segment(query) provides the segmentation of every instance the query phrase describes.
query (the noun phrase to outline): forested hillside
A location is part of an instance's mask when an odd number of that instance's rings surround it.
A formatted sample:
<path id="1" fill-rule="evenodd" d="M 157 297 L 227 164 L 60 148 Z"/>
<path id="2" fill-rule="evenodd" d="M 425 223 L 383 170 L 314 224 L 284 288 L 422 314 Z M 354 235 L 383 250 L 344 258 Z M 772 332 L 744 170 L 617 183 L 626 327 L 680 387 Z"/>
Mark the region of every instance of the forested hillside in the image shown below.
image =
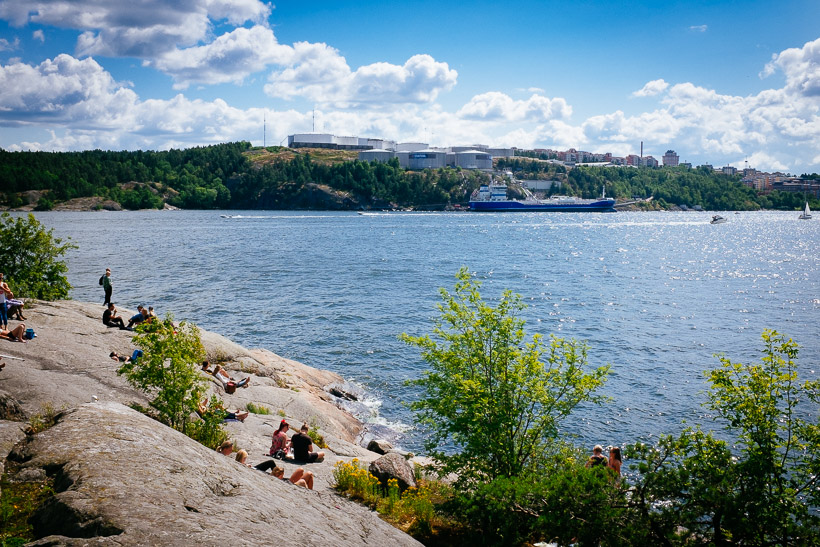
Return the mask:
<path id="1" fill-rule="evenodd" d="M 410 171 L 402 169 L 396 159 L 383 163 L 369 163 L 351 159 L 355 154 L 332 151 L 271 147 L 252 149 L 248 141 L 180 150 L 157 151 L 11 152 L 0 150 L 0 205 L 13 208 L 28 204 L 26 191 L 39 191 L 38 209 L 48 209 L 72 198 L 96 196 L 115 201 L 126 209 L 159 208 L 166 203 L 180 208 L 209 209 L 336 209 L 406 207 L 441 209 L 450 204 L 466 203 L 474 189 L 490 180 L 490 175 L 481 171 L 446 168 L 436 170 Z M 739 177 L 720 174 L 706 168 L 680 168 L 578 167 L 571 169 L 546 161 L 518 157 L 496 160 L 498 171 L 512 171 L 516 178 L 556 180 L 562 183 L 548 192 L 588 197 L 598 196 L 605 184 L 607 195 L 623 200 L 653 197 L 650 207 L 665 208 L 674 205 L 699 206 L 712 210 L 798 209 L 805 199 L 802 195 L 774 192 L 765 196 L 739 183 Z"/>

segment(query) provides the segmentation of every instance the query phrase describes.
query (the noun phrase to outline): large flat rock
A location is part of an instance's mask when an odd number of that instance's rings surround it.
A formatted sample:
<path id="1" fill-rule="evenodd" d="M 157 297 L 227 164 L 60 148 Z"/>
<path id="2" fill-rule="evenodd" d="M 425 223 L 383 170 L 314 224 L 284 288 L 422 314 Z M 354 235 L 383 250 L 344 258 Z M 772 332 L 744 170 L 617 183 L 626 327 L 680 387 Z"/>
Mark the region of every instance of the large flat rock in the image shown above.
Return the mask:
<path id="1" fill-rule="evenodd" d="M 55 494 L 33 517 L 39 545 L 225 545 L 306 545 L 310 546 L 421 545 L 413 539 L 379 519 L 373 512 L 329 492 L 309 491 L 240 464 L 119 403 L 87 403 L 64 413 L 56 425 L 18 444 L 8 458 L 18 463 L 17 476 L 39 477 L 46 473 L 55 478 Z"/>

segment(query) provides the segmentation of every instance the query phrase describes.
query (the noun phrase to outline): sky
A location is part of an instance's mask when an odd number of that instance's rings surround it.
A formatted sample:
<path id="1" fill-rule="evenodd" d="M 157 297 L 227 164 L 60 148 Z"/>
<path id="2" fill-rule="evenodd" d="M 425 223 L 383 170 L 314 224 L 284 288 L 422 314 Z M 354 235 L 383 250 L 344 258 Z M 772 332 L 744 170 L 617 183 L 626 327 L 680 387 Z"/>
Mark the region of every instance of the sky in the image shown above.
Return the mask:
<path id="1" fill-rule="evenodd" d="M 288 134 L 318 132 L 447 146 L 481 144 L 497 147 L 576 149 L 622 156 L 641 153 L 660 159 L 668 148 L 693 165 L 736 166 L 797 174 L 820 172 L 820 0 L 742 1 L 528 1 L 492 2 L 288 1 L 274 4 L 252 0 L 0 0 L 0 147 L 8 151 L 145 150 L 161 150 L 244 140 L 256 145 L 286 144 Z"/>

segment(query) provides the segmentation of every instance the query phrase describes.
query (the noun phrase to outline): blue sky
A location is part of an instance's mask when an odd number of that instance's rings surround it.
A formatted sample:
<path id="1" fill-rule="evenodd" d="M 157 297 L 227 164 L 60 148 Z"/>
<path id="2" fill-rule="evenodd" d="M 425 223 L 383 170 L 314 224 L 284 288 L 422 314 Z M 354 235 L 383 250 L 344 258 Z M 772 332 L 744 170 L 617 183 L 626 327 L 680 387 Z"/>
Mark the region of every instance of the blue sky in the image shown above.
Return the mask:
<path id="1" fill-rule="evenodd" d="M 130 0 L 0 0 L 0 146 L 8 150 L 162 149 L 240 140 L 262 145 L 262 118 L 266 119 L 266 144 L 277 144 L 289 134 L 312 131 L 315 110 L 315 131 L 429 143 L 435 146 L 474 144 L 584 150 L 622 155 L 638 153 L 641 139 L 646 153 L 659 158 L 670 147 L 690 163 L 744 166 L 798 173 L 820 171 L 820 3 L 815 0 L 727 2 L 471 2 L 287 2 L 272 4 L 251 0 Z"/>

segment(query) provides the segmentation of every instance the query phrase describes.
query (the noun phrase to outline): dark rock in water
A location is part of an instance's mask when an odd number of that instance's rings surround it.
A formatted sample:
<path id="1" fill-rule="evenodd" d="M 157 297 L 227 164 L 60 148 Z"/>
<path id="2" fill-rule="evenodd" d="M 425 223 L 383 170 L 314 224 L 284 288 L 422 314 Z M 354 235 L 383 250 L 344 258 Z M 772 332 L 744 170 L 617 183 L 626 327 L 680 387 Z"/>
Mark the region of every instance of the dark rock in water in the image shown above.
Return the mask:
<path id="1" fill-rule="evenodd" d="M 364 423 L 361 435 L 361 446 L 367 447 L 372 440 L 383 440 L 395 446 L 402 435 L 400 432 L 385 425 L 373 423 Z"/>
<path id="2" fill-rule="evenodd" d="M 372 462 L 369 467 L 369 472 L 379 479 L 380 483 L 385 487 L 390 479 L 397 479 L 399 488 L 402 492 L 408 488 L 418 486 L 414 475 L 414 471 L 412 465 L 400 455 L 395 453 L 389 453 Z"/>
<path id="3" fill-rule="evenodd" d="M 0 390 L 0 420 L 21 421 L 25 421 L 27 418 L 26 414 L 16 399 L 4 391 Z"/>
<path id="4" fill-rule="evenodd" d="M 362 389 L 352 384 L 346 382 L 342 384 L 333 384 L 326 387 L 327 391 L 336 397 L 350 401 L 357 401 L 363 397 L 364 393 Z"/>
<path id="5" fill-rule="evenodd" d="M 391 451 L 395 448 L 388 441 L 381 439 L 375 439 L 368 442 L 367 449 L 373 452 L 383 455 Z"/>

